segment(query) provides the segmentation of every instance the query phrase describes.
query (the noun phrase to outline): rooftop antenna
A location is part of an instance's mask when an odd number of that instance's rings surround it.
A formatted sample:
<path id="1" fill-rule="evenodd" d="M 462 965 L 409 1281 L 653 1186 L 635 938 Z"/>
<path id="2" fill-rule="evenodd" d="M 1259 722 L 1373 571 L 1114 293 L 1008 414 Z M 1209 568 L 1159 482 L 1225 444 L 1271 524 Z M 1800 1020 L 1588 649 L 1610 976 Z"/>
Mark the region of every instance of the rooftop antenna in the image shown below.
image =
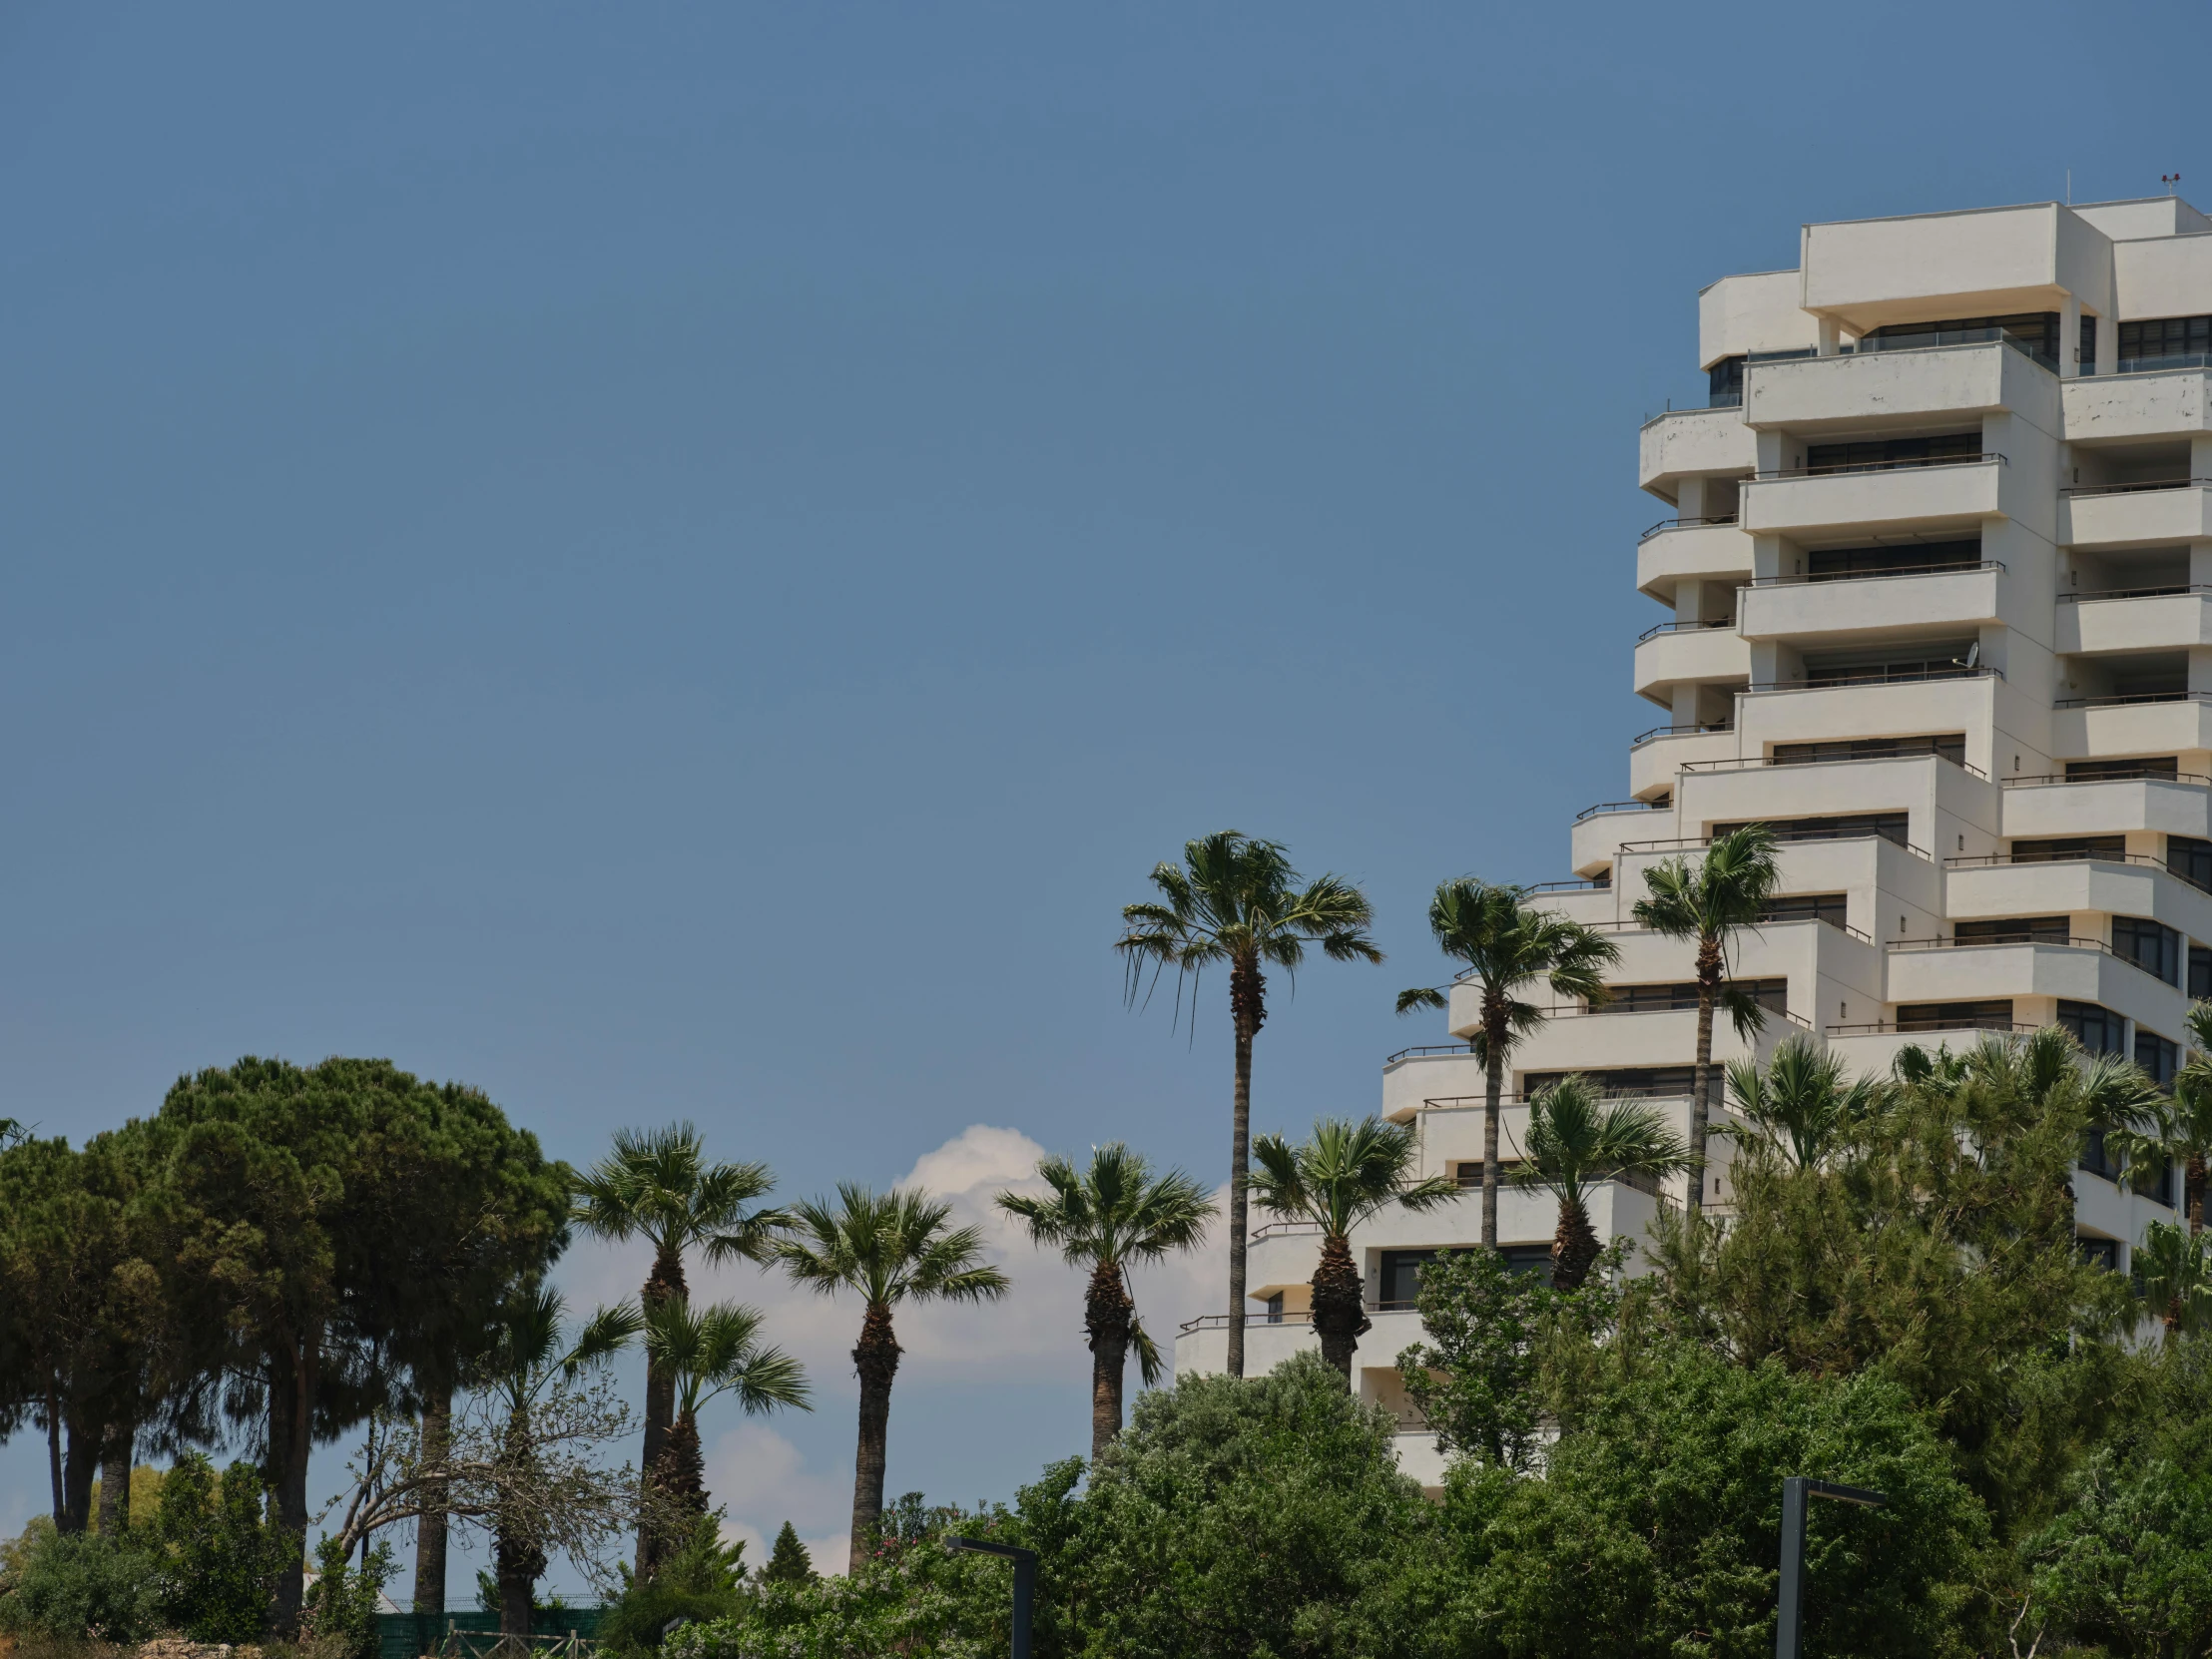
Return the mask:
<path id="1" fill-rule="evenodd" d="M 2161 175 L 2161 183 L 2167 185 L 2167 192 L 2170 198 L 2176 194 L 2175 189 L 2181 178 L 2179 172 L 2168 175 Z"/>
<path id="2" fill-rule="evenodd" d="M 2070 208 L 2071 200 L 2070 167 L 2065 172 L 2065 202 Z"/>

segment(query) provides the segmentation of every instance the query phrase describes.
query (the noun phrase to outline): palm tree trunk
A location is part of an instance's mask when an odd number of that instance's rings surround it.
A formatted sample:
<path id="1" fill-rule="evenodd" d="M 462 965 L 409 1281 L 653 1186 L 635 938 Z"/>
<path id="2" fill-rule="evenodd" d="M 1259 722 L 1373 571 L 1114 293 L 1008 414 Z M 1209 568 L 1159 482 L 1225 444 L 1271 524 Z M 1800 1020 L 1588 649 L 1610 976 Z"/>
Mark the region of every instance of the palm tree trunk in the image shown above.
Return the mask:
<path id="1" fill-rule="evenodd" d="M 1256 962 L 1238 961 L 1231 968 L 1231 996 L 1235 1035 L 1235 1080 L 1229 1238 L 1229 1315 L 1225 1367 L 1228 1377 L 1240 1379 L 1245 1375 L 1245 1350 L 1248 1214 L 1247 1190 L 1250 1155 L 1250 1099 L 1253 1041 L 1264 1020 L 1264 979 Z"/>
<path id="2" fill-rule="evenodd" d="M 1363 1308 L 1362 1282 L 1343 1234 L 1326 1236 L 1317 1270 L 1312 1280 L 1313 1322 L 1320 1342 L 1323 1358 L 1343 1375 L 1349 1387 L 1352 1381 L 1354 1356 L 1359 1338 L 1372 1328 Z"/>
<path id="3" fill-rule="evenodd" d="M 680 1410 L 664 1442 L 657 1484 L 673 1508 L 663 1538 L 663 1550 L 669 1553 L 681 1548 L 707 1509 L 702 1448 L 695 1418 L 690 1412 Z"/>
<path id="4" fill-rule="evenodd" d="M 1552 1250 L 1552 1289 L 1561 1292 L 1572 1292 L 1582 1287 L 1599 1252 L 1600 1247 L 1584 1205 L 1577 1201 L 1561 1200 L 1559 1207 L 1559 1217 Z"/>
<path id="5" fill-rule="evenodd" d="M 285 1556 L 276 1575 L 270 1622 L 274 1633 L 288 1640 L 297 1635 L 303 1599 L 304 1542 L 310 1518 L 307 1502 L 307 1476 L 313 1424 L 313 1382 L 319 1368 L 319 1332 L 312 1332 L 286 1345 L 271 1379 L 268 1452 L 274 1516 L 278 1531 L 285 1536 Z"/>
<path id="6" fill-rule="evenodd" d="M 131 1469 L 135 1437 L 133 1426 L 127 1423 L 110 1423 L 104 1440 L 100 1476 L 100 1495 L 97 1524 L 100 1534 L 119 1538 L 129 1525 Z"/>
<path id="7" fill-rule="evenodd" d="M 1501 1132 L 1501 1105 L 1507 1013 L 1506 999 L 1500 990 L 1485 982 L 1482 1013 L 1485 1050 L 1485 1104 L 1481 1177 L 1481 1244 L 1494 1252 L 1498 1247 L 1498 1205 Z"/>
<path id="8" fill-rule="evenodd" d="M 892 1384 L 901 1351 L 894 1337 L 889 1306 L 870 1303 L 864 1318 L 861 1335 L 852 1355 L 859 1382 L 858 1430 L 848 1572 L 856 1573 L 875 1545 L 882 1512 L 887 1450 L 887 1419 Z"/>
<path id="9" fill-rule="evenodd" d="M 447 1484 L 440 1479 L 425 1486 L 425 1512 L 418 1518 L 412 1610 L 417 1615 L 442 1616 L 444 1612 L 448 1538 L 448 1516 L 445 1508 Z M 425 1403 L 420 1422 L 420 1452 L 425 1462 L 434 1466 L 443 1463 L 450 1453 L 450 1387 L 442 1387 Z"/>
<path id="10" fill-rule="evenodd" d="M 1687 1176 L 1686 1208 L 1692 1215 L 1701 1212 L 1704 1203 L 1706 1149 L 1711 1111 L 1711 1087 L 1715 1076 L 1711 1065 L 1714 1015 L 1720 983 L 1721 959 L 1719 939 L 1709 935 L 1700 938 L 1696 961 L 1698 1000 L 1694 1081 L 1688 1149 L 1693 1161 Z"/>
<path id="11" fill-rule="evenodd" d="M 528 1539 L 501 1530 L 495 1541 L 496 1574 L 499 1592 L 500 1636 L 529 1638 L 532 1632 L 535 1581 L 548 1564 L 543 1550 Z"/>
<path id="12" fill-rule="evenodd" d="M 649 1356 L 646 1384 L 644 1434 L 640 1465 L 646 1522 L 661 1508 L 652 1491 L 675 1412 L 675 1382 L 665 1365 Z M 689 1296 L 680 1249 L 664 1243 L 657 1251 L 654 1267 L 641 1292 L 641 1306 L 647 1314 L 669 1302 Z M 635 1571 L 640 1578 L 650 1576 L 664 1556 L 664 1541 L 660 1528 L 641 1520 L 638 1534 Z"/>
<path id="13" fill-rule="evenodd" d="M 1090 1350 L 1093 1354 L 1092 1458 L 1094 1465 L 1118 1436 L 1122 1425 L 1124 1378 L 1134 1310 L 1118 1263 L 1102 1259 L 1093 1270 L 1086 1295 L 1086 1325 Z"/>
<path id="14" fill-rule="evenodd" d="M 2203 1230 L 2204 1194 L 2208 1170 L 2205 1158 L 2200 1155 L 2191 1155 L 2185 1167 L 2185 1177 L 2190 1233 L 2193 1238 Z"/>

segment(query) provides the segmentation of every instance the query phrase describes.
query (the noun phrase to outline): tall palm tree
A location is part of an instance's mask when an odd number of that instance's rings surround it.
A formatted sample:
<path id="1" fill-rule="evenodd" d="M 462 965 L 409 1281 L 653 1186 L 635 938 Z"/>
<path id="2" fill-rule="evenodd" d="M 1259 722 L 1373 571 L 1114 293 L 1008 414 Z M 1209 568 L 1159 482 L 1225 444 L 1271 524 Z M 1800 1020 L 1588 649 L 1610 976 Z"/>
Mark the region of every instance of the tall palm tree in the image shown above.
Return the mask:
<path id="1" fill-rule="evenodd" d="M 1395 1205 L 1417 1213 L 1432 1210 L 1458 1196 L 1456 1183 L 1443 1177 L 1415 1178 L 1418 1152 L 1412 1129 L 1371 1116 L 1362 1121 L 1320 1120 L 1308 1141 L 1295 1147 L 1277 1135 L 1263 1135 L 1253 1146 L 1260 1167 L 1251 1184 L 1260 1207 L 1279 1217 L 1316 1223 L 1323 1235 L 1321 1257 L 1312 1281 L 1312 1318 L 1325 1360 L 1344 1374 L 1349 1385 L 1357 1341 L 1371 1326 L 1364 1313 L 1361 1278 L 1349 1249 L 1349 1232 L 1370 1218 Z"/>
<path id="2" fill-rule="evenodd" d="M 1698 994 L 1694 1084 L 1689 1151 L 1695 1161 L 1688 1175 L 1687 1208 L 1695 1214 L 1703 1207 L 1706 1146 L 1713 1098 L 1712 1039 L 1715 1008 L 1726 1006 L 1739 1035 L 1749 1042 L 1764 1026 L 1765 1012 L 1748 993 L 1727 984 L 1729 944 L 1737 928 L 1756 927 L 1780 879 L 1774 830 L 1762 822 L 1714 837 L 1697 865 L 1679 857 L 1645 868 L 1646 896 L 1636 901 L 1631 912 L 1639 923 L 1669 937 L 1696 941 L 1695 972 Z"/>
<path id="3" fill-rule="evenodd" d="M 1463 877 L 1438 884 L 1429 909 L 1429 925 L 1445 955 L 1468 963 L 1468 974 L 1479 985 L 1478 1026 L 1471 1045 L 1486 1069 L 1481 1200 L 1481 1243 L 1496 1249 L 1501 1098 L 1507 1058 L 1519 1039 L 1543 1023 L 1544 1010 L 1519 999 L 1527 988 L 1542 979 L 1555 996 L 1602 1003 L 1607 995 L 1602 972 L 1620 958 L 1617 945 L 1591 928 L 1526 903 L 1526 888 Z M 1400 1016 L 1417 1008 L 1448 1008 L 1446 987 L 1416 987 L 1399 993 L 1396 1005 Z"/>
<path id="4" fill-rule="evenodd" d="M 1575 1073 L 1544 1089 L 1531 1102 L 1524 1158 L 1512 1177 L 1517 1186 L 1551 1192 L 1559 1208 L 1552 1253 L 1553 1289 L 1568 1293 L 1582 1287 L 1601 1248 L 1588 1214 L 1590 1188 L 1602 1182 L 1627 1178 L 1662 1178 L 1691 1168 L 1688 1151 L 1654 1107 L 1633 1101 L 1607 1101 L 1589 1078 Z"/>
<path id="5" fill-rule="evenodd" d="M 1885 1081 L 1870 1075 L 1846 1081 L 1847 1064 L 1841 1056 L 1821 1051 L 1805 1038 L 1795 1036 L 1777 1047 L 1764 1071 L 1752 1056 L 1732 1062 L 1725 1072 L 1734 1110 L 1801 1169 L 1818 1168 L 1851 1130 L 1879 1112 L 1890 1090 Z"/>
<path id="6" fill-rule="evenodd" d="M 1331 873 L 1307 882 L 1291 865 L 1283 845 L 1227 830 L 1185 843 L 1183 863 L 1161 862 L 1150 875 L 1161 899 L 1124 906 L 1125 931 L 1115 945 L 1126 963 L 1126 992 L 1133 1001 L 1150 966 L 1153 982 L 1169 967 L 1178 972 L 1178 1013 L 1183 979 L 1191 979 L 1195 1005 L 1196 981 L 1208 965 L 1223 964 L 1229 971 L 1235 1064 L 1230 1202 L 1227 1374 L 1243 1377 L 1246 1309 L 1251 1070 L 1254 1039 L 1265 1021 L 1266 966 L 1275 965 L 1295 973 L 1313 943 L 1331 960 L 1384 960 L 1367 932 L 1374 918 L 1370 901 L 1355 884 Z"/>
<path id="7" fill-rule="evenodd" d="M 644 1323 L 638 1310 L 627 1303 L 599 1310 L 564 1348 L 565 1301 L 558 1293 L 537 1283 L 518 1285 L 496 1311 L 489 1350 L 476 1366 L 476 1379 L 503 1408 L 502 1457 L 522 1460 L 533 1455 L 532 1411 L 547 1388 L 557 1381 L 570 1382 L 625 1348 Z M 536 1481 L 502 1480 L 502 1509 L 493 1516 L 494 1562 L 499 1591 L 501 1636 L 529 1637 L 535 1583 L 548 1566 L 542 1540 L 548 1529 L 547 1517 L 516 1511 L 519 1493 L 537 1489 Z"/>
<path id="8" fill-rule="evenodd" d="M 695 1311 L 684 1297 L 665 1301 L 644 1315 L 643 1332 L 647 1357 L 661 1366 L 674 1382 L 676 1411 L 655 1474 L 654 1487 L 671 1505 L 664 1544 L 673 1545 L 690 1536 L 708 1509 L 698 1415 L 705 1403 L 730 1392 L 749 1416 L 785 1407 L 811 1409 L 810 1388 L 798 1360 L 760 1340 L 764 1317 L 756 1310 L 726 1301 Z"/>
<path id="9" fill-rule="evenodd" d="M 1002 1192 L 996 1200 L 1001 1209 L 1025 1223 L 1033 1243 L 1059 1248 L 1068 1264 L 1090 1269 L 1085 1299 L 1086 1332 L 1093 1357 L 1092 1455 L 1094 1463 L 1121 1431 L 1125 1361 L 1132 1342 L 1136 1343 L 1143 1382 L 1150 1386 L 1161 1374 L 1159 1353 L 1138 1322 L 1123 1270 L 1130 1264 L 1155 1261 L 1199 1245 L 1217 1208 L 1196 1182 L 1179 1170 L 1154 1177 L 1146 1160 L 1118 1142 L 1094 1149 L 1088 1170 L 1079 1172 L 1066 1158 L 1048 1157 L 1039 1163 L 1038 1175 L 1052 1191 L 1045 1197 Z"/>
<path id="10" fill-rule="evenodd" d="M 2174 1080 L 2173 1095 L 2147 1099 L 2135 1120 L 2106 1135 L 2107 1146 L 2133 1165 L 2150 1166 L 2164 1160 L 2181 1166 L 2184 1178 L 2184 1207 L 2191 1235 L 2202 1232 L 2208 1164 L 2212 1159 L 2212 1000 L 2193 1003 L 2186 1020 L 2196 1052 Z"/>
<path id="11" fill-rule="evenodd" d="M 890 1191 L 882 1195 L 846 1182 L 838 1186 L 835 1206 L 821 1198 L 796 1205 L 773 1253 L 796 1281 L 828 1296 L 844 1289 L 859 1294 L 865 1306 L 860 1334 L 852 1355 L 860 1389 L 849 1565 L 855 1572 L 876 1538 L 882 1511 L 890 1392 L 901 1351 L 892 1328 L 893 1309 L 905 1302 L 946 1301 L 971 1303 L 1000 1299 L 1010 1287 L 1005 1273 L 981 1259 L 982 1235 L 976 1227 L 947 1228 L 950 1206 L 919 1192 Z"/>
<path id="12" fill-rule="evenodd" d="M 2180 1335 L 2212 1328 L 2212 1237 L 2163 1223 L 2151 1223 L 2142 1242 L 2132 1253 L 2132 1274 L 2141 1308 L 2161 1320 L 2168 1345 Z"/>
<path id="13" fill-rule="evenodd" d="M 776 1185 L 767 1165 L 756 1162 L 709 1162 L 698 1130 L 688 1121 L 649 1131 L 617 1130 L 611 1154 L 577 1179 L 573 1220 L 587 1232 L 615 1243 L 641 1237 L 654 1248 L 654 1264 L 640 1294 L 644 1312 L 689 1296 L 683 1257 L 697 1247 L 710 1264 L 735 1259 L 766 1262 L 782 1212 L 757 1205 Z M 674 1414 L 675 1381 L 661 1361 L 648 1357 L 641 1466 L 646 1482 L 658 1466 Z M 648 1577 L 659 1561 L 660 1539 L 650 1528 L 640 1528 L 636 1572 Z"/>

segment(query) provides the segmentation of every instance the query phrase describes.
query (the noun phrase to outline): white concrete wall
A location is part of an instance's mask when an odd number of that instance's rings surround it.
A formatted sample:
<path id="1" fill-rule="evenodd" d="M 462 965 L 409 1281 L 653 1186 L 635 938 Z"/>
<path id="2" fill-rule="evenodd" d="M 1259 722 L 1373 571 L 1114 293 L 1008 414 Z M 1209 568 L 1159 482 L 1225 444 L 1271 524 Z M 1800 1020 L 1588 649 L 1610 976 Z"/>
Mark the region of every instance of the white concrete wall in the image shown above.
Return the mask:
<path id="1" fill-rule="evenodd" d="M 1817 321 L 1801 308 L 1801 276 L 1797 270 L 1724 277 L 1705 288 L 1699 295 L 1699 366 L 1706 369 L 1724 357 L 1759 352 L 1813 349 L 1819 340 Z"/>

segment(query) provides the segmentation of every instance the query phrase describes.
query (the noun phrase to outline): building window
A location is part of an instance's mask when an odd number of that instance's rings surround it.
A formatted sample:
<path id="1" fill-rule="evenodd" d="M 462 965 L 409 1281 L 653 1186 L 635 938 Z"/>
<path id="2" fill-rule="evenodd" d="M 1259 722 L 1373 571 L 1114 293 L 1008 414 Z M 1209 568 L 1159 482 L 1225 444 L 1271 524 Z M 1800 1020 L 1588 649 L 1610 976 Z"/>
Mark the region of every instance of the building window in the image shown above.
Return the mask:
<path id="1" fill-rule="evenodd" d="M 1762 911 L 1761 921 L 1790 921 L 1812 919 L 1840 928 L 1847 926 L 1848 901 L 1845 893 L 1782 895 L 1769 900 Z"/>
<path id="2" fill-rule="evenodd" d="M 1895 1025 L 1900 1032 L 1929 1032 L 1946 1030 L 2011 1030 L 2015 1008 L 2010 999 L 1985 999 L 1981 1000 L 1899 1005 Z"/>
<path id="3" fill-rule="evenodd" d="M 1807 454 L 1808 471 L 1869 469 L 1908 463 L 1929 463 L 1954 459 L 1970 459 L 1982 453 L 1982 433 L 1977 431 L 1939 436 L 1867 440 L 1808 445 Z"/>
<path id="4" fill-rule="evenodd" d="M 2061 343 L 2061 312 L 2044 312 L 1968 317 L 1888 325 L 1875 329 L 1861 340 L 1860 350 L 1965 343 L 1999 330 L 2055 372 Z"/>
<path id="5" fill-rule="evenodd" d="M 2212 997 L 2212 948 L 2192 944 L 2189 953 L 2189 978 L 2188 993 L 2193 1000 Z"/>
<path id="6" fill-rule="evenodd" d="M 1552 1266 L 1552 1251 L 1549 1245 L 1501 1246 L 1500 1253 L 1510 1274 L 1549 1274 Z"/>
<path id="7" fill-rule="evenodd" d="M 2137 1065 L 2163 1090 L 2170 1093 L 2179 1064 L 2179 1052 L 2175 1042 L 2137 1027 L 2134 1045 L 2134 1058 Z"/>
<path id="8" fill-rule="evenodd" d="M 2096 1004 L 2064 1000 L 2057 1003 L 2056 1023 L 2069 1032 L 2086 1053 L 2091 1055 L 2124 1053 L 2123 1021 L 2119 1015 Z"/>
<path id="9" fill-rule="evenodd" d="M 1830 653 L 1807 653 L 1804 658 L 1805 686 L 1814 689 L 1838 686 L 1904 683 L 1960 678 L 1969 672 L 1967 665 L 1976 643 L 1968 638 L 1875 651 L 1862 650 Z"/>
<path id="10" fill-rule="evenodd" d="M 1740 406 L 1743 400 L 1745 356 L 1737 355 L 1723 358 L 1709 368 L 1709 407 L 1729 407 Z"/>
<path id="11" fill-rule="evenodd" d="M 2096 361 L 2096 338 L 2097 318 L 2085 315 L 2079 318 L 2078 362 L 2084 372 L 2093 372 Z"/>
<path id="12" fill-rule="evenodd" d="M 2091 1129 L 2085 1136 L 2077 1166 L 2082 1170 L 2117 1183 L 2121 1173 L 2119 1163 L 2108 1151 L 2106 1145 L 2106 1132 L 2102 1129 Z"/>
<path id="13" fill-rule="evenodd" d="M 1825 763 L 1875 759 L 1918 758 L 1934 755 L 1959 765 L 1964 765 L 1964 734 L 1853 740 L 1798 744 L 1777 744 L 1770 758 L 1776 764 Z"/>
<path id="14" fill-rule="evenodd" d="M 2168 835 L 2166 840 L 2167 866 L 2170 873 L 2203 890 L 2212 891 L 2212 840 L 2179 835 Z"/>
<path id="15" fill-rule="evenodd" d="M 1909 846 L 1909 813 L 1892 813 L 1769 822 L 1769 826 L 1779 842 L 1858 838 L 1876 835 L 1902 846 Z M 1716 824 L 1711 832 L 1715 837 L 1745 828 L 1745 824 Z"/>
<path id="16" fill-rule="evenodd" d="M 1691 1065 L 1592 1070 L 1581 1074 L 1589 1077 L 1607 1098 L 1646 1098 L 1687 1097 L 1693 1094 L 1695 1067 Z M 1562 1072 L 1531 1072 L 1523 1075 L 1522 1085 L 1524 1096 L 1532 1096 L 1570 1074 Z M 1717 1090 L 1724 1067 L 1716 1063 L 1709 1069 Z"/>
<path id="17" fill-rule="evenodd" d="M 2181 937 L 2175 929 L 2147 919 L 2115 915 L 2112 924 L 2112 946 L 2116 954 L 2177 987 L 2180 983 Z"/>
<path id="18" fill-rule="evenodd" d="M 1632 984 L 1611 986 L 1609 1000 L 1590 1008 L 1593 1013 L 1668 1011 L 1694 1011 L 1698 1005 L 1698 985 L 1692 981 L 1655 984 Z M 1762 1008 L 1779 1013 L 1787 1011 L 1787 978 L 1779 977 L 1750 981 L 1733 981 L 1727 988 L 1749 992 Z"/>
<path id="19" fill-rule="evenodd" d="M 2070 936 L 2070 916 L 2050 916 L 1958 921 L 1954 926 L 1954 937 L 1957 943 L 2066 943 Z"/>
<path id="20" fill-rule="evenodd" d="M 2080 1261 L 2116 1274 L 2120 1271 L 2120 1248 L 2118 1240 L 2080 1236 L 2076 1240 Z"/>
<path id="21" fill-rule="evenodd" d="M 2184 356 L 2212 351 L 2212 316 L 2199 315 L 2119 322 L 2118 327 L 2118 359 L 2124 363 L 2169 356 Z"/>
<path id="22" fill-rule="evenodd" d="M 1919 572 L 1935 569 L 1971 568 L 1982 561 L 1982 544 L 1976 539 L 1811 550 L 1806 555 L 1806 576 L 1813 582 L 1879 577 L 1908 571 Z"/>
<path id="23" fill-rule="evenodd" d="M 1266 1324 L 1277 1325 L 1284 1323 L 1285 1294 L 1279 1292 L 1268 1297 L 1265 1302 L 1266 1312 Z"/>
<path id="24" fill-rule="evenodd" d="M 2178 776 L 2178 757 L 2168 756 L 2118 760 L 2097 760 L 2066 763 L 2064 776 L 2068 781 L 2157 780 L 2175 780 Z"/>
<path id="25" fill-rule="evenodd" d="M 2016 839 L 2011 844 L 2009 859 L 2014 863 L 2081 860 L 2102 858 L 2121 859 L 2125 854 L 2124 835 L 2108 835 L 2044 839 Z"/>
<path id="26" fill-rule="evenodd" d="M 1418 1272 L 1421 1266 L 1435 1259 L 1439 1252 L 1431 1250 L 1383 1251 L 1381 1255 L 1378 1290 L 1378 1306 L 1382 1309 L 1412 1309 L 1415 1305 L 1418 1289 Z"/>

